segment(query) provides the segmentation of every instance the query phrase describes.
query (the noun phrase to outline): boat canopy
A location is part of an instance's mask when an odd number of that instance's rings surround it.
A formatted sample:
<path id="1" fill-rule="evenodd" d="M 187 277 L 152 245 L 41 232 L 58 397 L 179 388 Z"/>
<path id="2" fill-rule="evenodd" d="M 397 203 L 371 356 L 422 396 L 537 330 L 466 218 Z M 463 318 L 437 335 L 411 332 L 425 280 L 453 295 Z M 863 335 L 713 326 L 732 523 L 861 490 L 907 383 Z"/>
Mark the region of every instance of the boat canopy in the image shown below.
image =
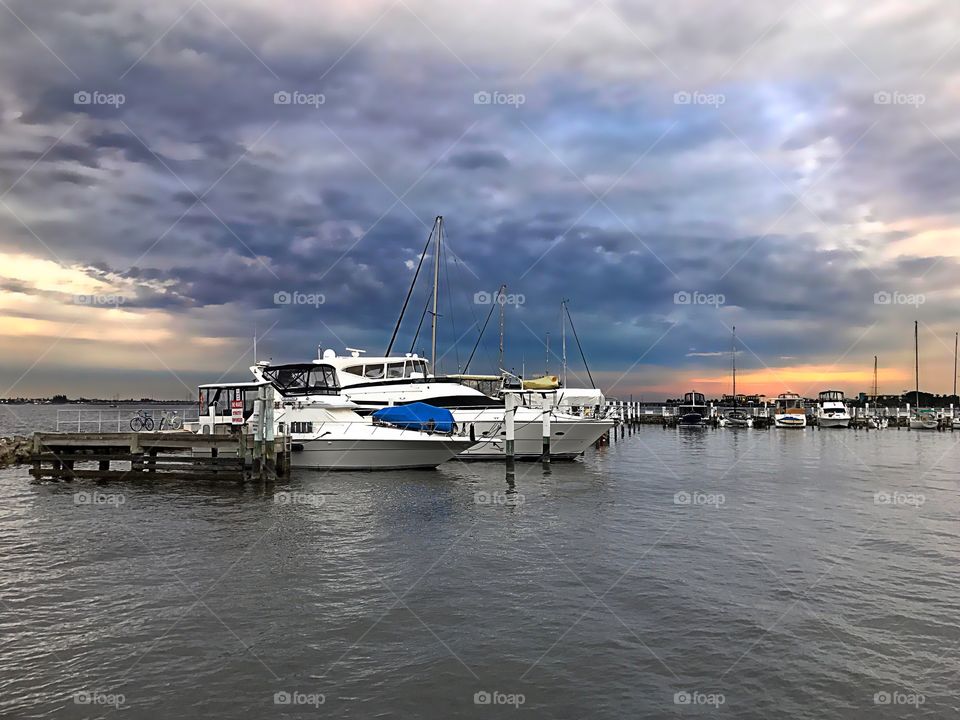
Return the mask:
<path id="1" fill-rule="evenodd" d="M 601 389 L 579 388 L 574 389 L 562 389 L 558 391 L 558 407 L 580 407 L 603 406 L 606 400 Z"/>
<path id="2" fill-rule="evenodd" d="M 444 433 L 452 433 L 454 428 L 454 419 L 452 414 L 448 409 L 435 407 L 426 403 L 417 402 L 408 404 L 383 408 L 373 413 L 374 420 L 408 429 L 432 431 Z"/>

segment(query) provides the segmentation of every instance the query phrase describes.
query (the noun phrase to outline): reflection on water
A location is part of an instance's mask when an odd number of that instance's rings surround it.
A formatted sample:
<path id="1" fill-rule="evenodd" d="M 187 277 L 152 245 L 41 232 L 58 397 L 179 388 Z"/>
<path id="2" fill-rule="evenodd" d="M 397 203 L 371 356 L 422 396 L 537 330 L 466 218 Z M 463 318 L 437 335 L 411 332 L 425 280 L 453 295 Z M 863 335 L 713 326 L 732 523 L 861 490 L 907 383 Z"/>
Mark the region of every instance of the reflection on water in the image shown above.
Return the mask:
<path id="1" fill-rule="evenodd" d="M 105 716 L 120 699 L 129 717 L 289 716 L 485 718 L 514 709 L 506 699 L 541 717 L 675 717 L 718 710 L 742 718 L 901 717 L 916 710 L 945 718 L 954 706 L 958 539 L 954 436 L 948 433 L 677 429 L 646 427 L 573 463 L 517 463 L 515 478 L 507 482 L 503 465 L 451 462 L 429 472 L 327 473 L 300 471 L 276 486 L 183 483 L 29 484 L 23 468 L 0 471 L 0 533 L 3 648 L 0 701 L 5 717 L 74 718 Z M 486 692 L 506 708 L 475 704 L 475 695 Z M 78 504 L 77 494 L 94 490 L 100 499 Z"/>

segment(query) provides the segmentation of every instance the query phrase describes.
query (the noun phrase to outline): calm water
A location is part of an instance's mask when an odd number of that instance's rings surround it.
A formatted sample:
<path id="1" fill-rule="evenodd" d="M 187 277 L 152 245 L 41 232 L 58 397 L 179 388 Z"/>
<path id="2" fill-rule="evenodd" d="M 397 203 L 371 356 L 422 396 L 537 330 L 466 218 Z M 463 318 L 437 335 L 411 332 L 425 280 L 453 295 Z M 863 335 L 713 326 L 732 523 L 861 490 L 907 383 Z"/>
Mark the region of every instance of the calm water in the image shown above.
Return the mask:
<path id="1" fill-rule="evenodd" d="M 22 718 L 114 717 L 117 704 L 123 717 L 588 718 L 725 716 L 740 718 L 841 718 L 948 717 L 957 712 L 960 549 L 955 469 L 959 434 L 914 432 L 669 430 L 651 426 L 544 476 L 539 464 L 520 465 L 514 489 L 505 485 L 502 466 L 450 463 L 433 472 L 301 474 L 274 488 L 174 484 L 30 485 L 23 469 L 0 470 L 1 605 L 0 715 Z M 76 504 L 76 492 L 99 493 L 91 504 Z M 491 704 L 476 704 L 476 693 L 490 693 Z"/>

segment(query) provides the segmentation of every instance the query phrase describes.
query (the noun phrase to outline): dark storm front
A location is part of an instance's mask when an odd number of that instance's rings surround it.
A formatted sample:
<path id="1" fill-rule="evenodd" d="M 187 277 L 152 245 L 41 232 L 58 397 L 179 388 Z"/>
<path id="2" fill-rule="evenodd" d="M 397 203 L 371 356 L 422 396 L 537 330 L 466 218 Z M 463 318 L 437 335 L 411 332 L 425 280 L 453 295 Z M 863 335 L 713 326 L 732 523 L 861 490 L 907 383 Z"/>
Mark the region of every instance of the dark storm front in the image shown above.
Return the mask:
<path id="1" fill-rule="evenodd" d="M 942 717 L 955 703 L 951 683 L 958 670 L 951 648 L 960 640 L 950 590 L 956 583 L 957 503 L 949 471 L 952 436 L 943 433 L 770 431 L 639 427 L 574 463 L 518 464 L 510 485 L 500 464 L 445 463 L 435 471 L 327 474 L 295 470 L 289 482 L 271 486 L 195 483 L 28 484 L 23 469 L 2 470 L 4 572 L 0 589 L 7 611 L 4 713 L 14 717 L 100 717 L 120 708 L 126 717 L 233 717 L 243 712 L 276 717 L 499 717 L 521 711 L 548 718 L 619 718 L 625 713 L 678 718 L 710 712 L 749 718 L 900 717 L 918 710 Z"/>

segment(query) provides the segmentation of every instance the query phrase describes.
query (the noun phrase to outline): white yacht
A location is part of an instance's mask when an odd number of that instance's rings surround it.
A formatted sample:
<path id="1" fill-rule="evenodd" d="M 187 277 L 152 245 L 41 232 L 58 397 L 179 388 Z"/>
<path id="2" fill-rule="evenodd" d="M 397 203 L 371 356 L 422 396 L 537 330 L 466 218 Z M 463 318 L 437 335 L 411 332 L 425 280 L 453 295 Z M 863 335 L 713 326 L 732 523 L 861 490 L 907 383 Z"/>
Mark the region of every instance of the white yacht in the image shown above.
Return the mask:
<path id="1" fill-rule="evenodd" d="M 805 428 L 807 424 L 805 411 L 802 400 L 798 394 L 790 392 L 786 392 L 778 396 L 775 401 L 774 416 L 774 423 L 775 427 L 784 428 Z"/>
<path id="2" fill-rule="evenodd" d="M 829 428 L 849 428 L 851 416 L 845 404 L 843 392 L 838 390 L 828 390 L 819 393 L 818 416 L 818 423 L 820 427 Z"/>
<path id="3" fill-rule="evenodd" d="M 288 385 L 288 394 L 275 402 L 268 410 L 274 433 L 291 435 L 291 466 L 316 469 L 372 470 L 411 468 L 433 468 L 453 458 L 474 444 L 466 435 L 453 433 L 453 428 L 439 425 L 428 432 L 386 424 L 358 414 L 355 405 L 332 390 L 333 373 L 327 369 L 306 365 L 297 370 L 291 368 L 285 376 Z M 232 427 L 243 425 L 256 426 L 258 421 L 255 398 L 260 389 L 270 383 L 262 381 L 252 383 L 210 384 L 200 386 L 200 416 L 193 430 L 202 434 L 229 433 Z"/>
<path id="4" fill-rule="evenodd" d="M 426 360 L 415 355 L 363 357 L 360 350 L 348 349 L 350 356 L 340 356 L 328 349 L 308 365 L 272 365 L 265 361 L 250 368 L 257 380 L 270 382 L 284 398 L 290 393 L 291 373 L 301 372 L 303 367 L 320 368 L 332 374 L 338 392 L 357 405 L 357 413 L 368 414 L 387 406 L 421 402 L 450 410 L 459 429 L 476 443 L 460 455 L 461 459 L 502 459 L 504 454 L 504 401 L 462 383 L 459 378 L 438 378 L 431 375 Z M 613 427 L 612 420 L 579 417 L 555 410 L 551 414 L 551 456 L 558 459 L 576 458 Z M 515 454 L 517 458 L 540 458 L 543 449 L 541 408 L 517 407 L 515 418 Z"/>

